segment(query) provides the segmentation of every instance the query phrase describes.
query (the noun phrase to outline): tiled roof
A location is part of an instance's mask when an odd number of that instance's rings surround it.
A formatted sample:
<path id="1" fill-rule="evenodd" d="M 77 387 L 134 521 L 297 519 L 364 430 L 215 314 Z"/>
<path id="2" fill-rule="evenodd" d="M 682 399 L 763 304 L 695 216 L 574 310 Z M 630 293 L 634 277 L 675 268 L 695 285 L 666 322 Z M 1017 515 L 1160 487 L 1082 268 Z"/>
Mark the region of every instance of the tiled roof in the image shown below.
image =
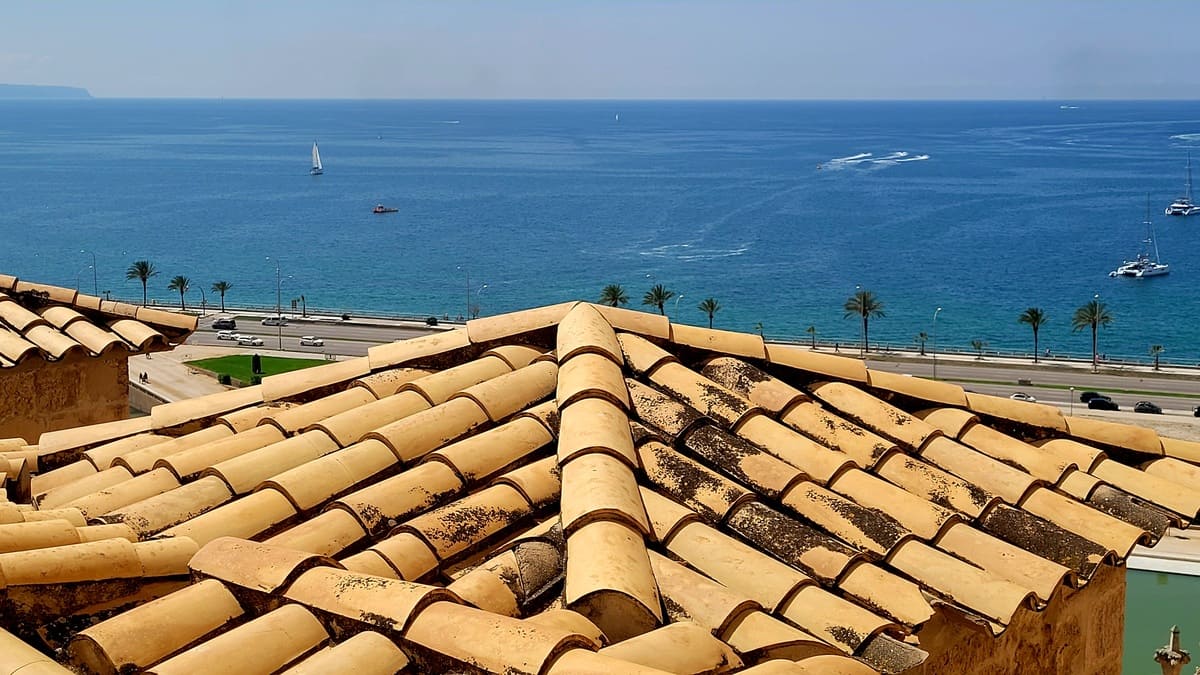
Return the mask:
<path id="1" fill-rule="evenodd" d="M 937 615 L 953 616 L 998 637 L 1022 614 L 1041 612 L 1171 526 L 1189 523 L 1200 509 L 1200 445 L 1125 425 L 1065 416 L 1057 408 L 964 392 L 958 386 L 868 370 L 861 362 L 729 332 L 671 324 L 661 316 L 579 302 L 471 321 L 464 329 L 372 348 L 366 357 L 268 378 L 259 386 L 159 406 L 146 418 L 46 433 L 35 446 L 0 441 L 10 503 L 0 505 L 0 608 L 1 673 L 35 662 L 52 673 L 44 653 L 76 669 L 101 672 L 142 668 L 159 674 L 235 667 L 241 672 L 350 672 L 659 673 L 896 673 L 922 663 L 921 630 Z"/>
<path id="2" fill-rule="evenodd" d="M 115 350 L 124 350 L 133 353 L 163 351 L 184 340 L 196 329 L 197 319 L 193 316 L 103 299 L 65 288 L 22 281 L 12 276 L 0 275 L 0 368 L 36 361 L 58 361 L 73 356 L 99 356 Z"/>

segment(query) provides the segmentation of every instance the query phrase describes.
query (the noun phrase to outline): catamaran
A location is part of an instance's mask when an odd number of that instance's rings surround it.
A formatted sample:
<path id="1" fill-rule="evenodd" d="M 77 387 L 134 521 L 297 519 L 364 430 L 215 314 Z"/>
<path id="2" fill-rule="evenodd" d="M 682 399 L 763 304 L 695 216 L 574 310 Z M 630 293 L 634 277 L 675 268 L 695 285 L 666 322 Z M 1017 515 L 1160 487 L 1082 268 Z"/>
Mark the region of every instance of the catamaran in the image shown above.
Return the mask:
<path id="1" fill-rule="evenodd" d="M 1192 203 L 1192 182 L 1190 160 L 1190 152 L 1188 152 L 1187 167 L 1185 189 L 1185 195 L 1177 199 L 1165 209 L 1165 214 L 1175 216 L 1188 216 L 1200 211 L 1200 207 Z"/>
<path id="2" fill-rule="evenodd" d="M 1146 277 L 1164 275 L 1169 273 L 1169 265 L 1160 261 L 1152 224 L 1150 217 L 1149 194 L 1147 196 L 1146 219 L 1144 223 L 1146 227 L 1146 237 L 1143 241 L 1143 248 L 1132 262 L 1128 260 L 1110 273 L 1109 277 Z"/>
<path id="3" fill-rule="evenodd" d="M 314 176 L 323 174 L 323 168 L 317 143 L 315 141 L 312 148 L 312 167 L 309 174 Z"/>

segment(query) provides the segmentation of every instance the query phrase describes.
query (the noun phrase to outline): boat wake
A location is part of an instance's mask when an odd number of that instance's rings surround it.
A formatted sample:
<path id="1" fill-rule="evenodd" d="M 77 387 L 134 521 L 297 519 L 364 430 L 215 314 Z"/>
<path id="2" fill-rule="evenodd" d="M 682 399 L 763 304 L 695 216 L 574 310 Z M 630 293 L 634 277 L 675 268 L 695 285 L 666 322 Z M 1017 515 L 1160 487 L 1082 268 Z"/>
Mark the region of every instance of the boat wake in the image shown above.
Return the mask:
<path id="1" fill-rule="evenodd" d="M 750 247 L 746 244 L 730 249 L 717 249 L 697 248 L 685 243 L 686 244 L 673 244 L 658 246 L 638 253 L 645 257 L 667 258 L 682 261 L 701 261 L 740 256 L 748 252 Z"/>
<path id="2" fill-rule="evenodd" d="M 867 152 L 839 158 L 835 158 L 818 165 L 818 169 L 825 169 L 838 170 L 862 164 L 868 164 L 881 167 L 907 162 L 930 160 L 930 155 L 926 154 L 913 155 L 906 151 L 895 151 L 885 155 L 876 157 L 873 153 Z"/>
<path id="3" fill-rule="evenodd" d="M 439 120 L 434 123 L 441 124 L 451 124 L 456 125 L 462 122 L 459 120 Z"/>
<path id="4" fill-rule="evenodd" d="M 1180 140 L 1189 142 L 1193 142 L 1200 141 L 1200 133 L 1188 133 L 1184 134 L 1179 134 L 1170 136 L 1170 139 L 1175 140 Z"/>

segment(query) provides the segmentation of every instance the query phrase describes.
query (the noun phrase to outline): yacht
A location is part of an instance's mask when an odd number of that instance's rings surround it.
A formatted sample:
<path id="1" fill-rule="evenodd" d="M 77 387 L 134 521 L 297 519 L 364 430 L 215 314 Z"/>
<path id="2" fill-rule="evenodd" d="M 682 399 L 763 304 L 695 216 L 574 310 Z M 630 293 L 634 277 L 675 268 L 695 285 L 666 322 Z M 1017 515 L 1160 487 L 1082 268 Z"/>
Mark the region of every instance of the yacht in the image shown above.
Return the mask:
<path id="1" fill-rule="evenodd" d="M 1134 277 L 1138 278 L 1165 275 L 1169 273 L 1170 269 L 1168 264 L 1160 261 L 1152 224 L 1149 215 L 1149 196 L 1147 196 L 1147 215 L 1144 223 L 1146 227 L 1146 237 L 1143 241 L 1143 248 L 1132 261 L 1127 260 L 1109 274 L 1110 277 Z"/>
<path id="2" fill-rule="evenodd" d="M 1187 162 L 1185 190 L 1185 195 L 1178 198 L 1165 209 L 1165 214 L 1173 216 L 1188 216 L 1200 211 L 1200 206 L 1195 205 L 1192 200 L 1192 183 L 1190 163 L 1190 154 L 1189 152 Z"/>

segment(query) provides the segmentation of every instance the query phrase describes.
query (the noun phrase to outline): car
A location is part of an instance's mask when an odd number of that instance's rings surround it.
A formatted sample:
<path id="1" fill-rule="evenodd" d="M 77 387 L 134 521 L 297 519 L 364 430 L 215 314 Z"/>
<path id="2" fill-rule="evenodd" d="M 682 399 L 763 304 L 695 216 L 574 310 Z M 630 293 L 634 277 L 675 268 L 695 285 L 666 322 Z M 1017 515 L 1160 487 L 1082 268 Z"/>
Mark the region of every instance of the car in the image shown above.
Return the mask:
<path id="1" fill-rule="evenodd" d="M 288 325 L 288 319 L 280 316 L 262 318 L 261 324 L 265 326 L 284 326 Z"/>
<path id="2" fill-rule="evenodd" d="M 299 340 L 301 346 L 318 346 L 316 347 L 324 346 L 324 340 L 321 338 L 313 336 L 302 336 Z"/>
<path id="3" fill-rule="evenodd" d="M 1010 399 L 1028 402 L 1037 402 L 1037 399 L 1033 396 L 1023 392 L 1016 392 L 1010 395 Z"/>
<path id="4" fill-rule="evenodd" d="M 1200 405 L 1193 407 L 1193 415 L 1196 417 L 1200 417 Z"/>
<path id="5" fill-rule="evenodd" d="M 219 340 L 228 340 L 235 341 L 239 336 L 237 333 L 231 330 L 221 330 L 216 333 L 216 338 Z"/>
<path id="6" fill-rule="evenodd" d="M 216 330 L 225 329 L 236 329 L 236 321 L 232 318 L 224 317 L 226 318 L 217 318 L 212 323 L 212 328 Z"/>
<path id="7" fill-rule="evenodd" d="M 1110 398 L 1106 396 L 1101 395 L 1091 398 L 1088 402 L 1088 408 L 1091 409 L 1106 410 L 1115 411 L 1119 410 L 1119 405 Z"/>
<path id="8" fill-rule="evenodd" d="M 1104 395 L 1094 391 L 1084 391 L 1079 395 L 1079 400 L 1084 403 L 1088 403 L 1092 399 L 1098 397 L 1104 396 Z"/>
<path id="9" fill-rule="evenodd" d="M 1140 413 L 1157 414 L 1162 414 L 1163 412 L 1161 407 L 1154 403 L 1149 401 L 1139 401 L 1135 403 L 1134 412 Z"/>
<path id="10" fill-rule="evenodd" d="M 238 344 L 244 346 L 263 346 L 264 344 L 263 339 L 250 335 L 238 335 L 237 340 Z"/>

